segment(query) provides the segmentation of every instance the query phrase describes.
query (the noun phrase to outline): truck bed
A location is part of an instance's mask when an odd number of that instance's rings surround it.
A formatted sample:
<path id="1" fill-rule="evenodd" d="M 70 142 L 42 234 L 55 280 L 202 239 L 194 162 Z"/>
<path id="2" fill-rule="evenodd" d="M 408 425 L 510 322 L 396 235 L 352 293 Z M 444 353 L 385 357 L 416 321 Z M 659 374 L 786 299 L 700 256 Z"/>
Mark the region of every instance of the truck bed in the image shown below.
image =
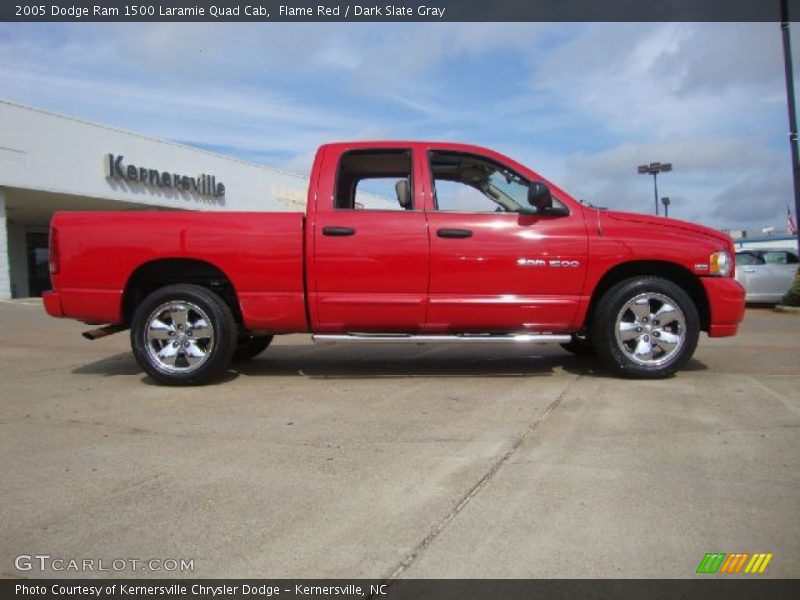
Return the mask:
<path id="1" fill-rule="evenodd" d="M 57 213 L 53 220 L 58 252 L 55 262 L 58 271 L 52 275 L 57 294 L 48 295 L 48 311 L 64 314 L 91 323 L 122 323 L 125 318 L 123 307 L 125 289 L 135 272 L 159 261 L 180 260 L 209 265 L 226 274 L 238 297 L 245 326 L 252 331 L 303 331 L 307 329 L 303 273 L 303 238 L 304 214 L 295 213 L 153 211 L 149 212 L 81 212 Z M 195 263 L 184 262 L 189 268 Z"/>

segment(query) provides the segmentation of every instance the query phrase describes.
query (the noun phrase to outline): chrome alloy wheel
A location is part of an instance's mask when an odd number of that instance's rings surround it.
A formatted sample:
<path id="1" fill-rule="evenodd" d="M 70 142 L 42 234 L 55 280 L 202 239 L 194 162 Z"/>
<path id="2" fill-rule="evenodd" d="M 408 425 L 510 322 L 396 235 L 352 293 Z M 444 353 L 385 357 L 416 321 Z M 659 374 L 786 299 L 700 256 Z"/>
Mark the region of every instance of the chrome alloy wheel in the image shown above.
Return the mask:
<path id="1" fill-rule="evenodd" d="M 660 367 L 679 355 L 686 336 L 686 317 L 675 301 L 660 293 L 644 293 L 636 296 L 623 305 L 616 318 L 615 329 L 616 339 L 620 349 L 635 363 L 649 367 Z"/>
<path id="2" fill-rule="evenodd" d="M 189 302 L 176 300 L 161 305 L 152 312 L 148 318 L 145 332 L 147 352 L 154 366 L 168 373 L 189 373 L 200 368 L 208 359 L 214 346 L 214 330 L 207 314 L 195 304 Z"/>

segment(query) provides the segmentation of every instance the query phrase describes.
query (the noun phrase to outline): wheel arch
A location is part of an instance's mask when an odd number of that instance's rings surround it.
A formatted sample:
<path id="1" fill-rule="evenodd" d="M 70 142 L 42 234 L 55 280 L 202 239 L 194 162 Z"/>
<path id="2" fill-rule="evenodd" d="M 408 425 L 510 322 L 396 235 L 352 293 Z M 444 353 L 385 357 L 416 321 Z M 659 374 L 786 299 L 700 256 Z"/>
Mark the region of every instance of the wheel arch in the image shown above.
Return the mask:
<path id="1" fill-rule="evenodd" d="M 131 274 L 126 283 L 122 298 L 122 316 L 125 323 L 130 324 L 134 311 L 144 298 L 157 289 L 172 284 L 195 284 L 206 288 L 220 296 L 230 309 L 238 323 L 242 323 L 242 315 L 236 290 L 234 284 L 224 271 L 212 263 L 200 259 L 181 257 L 154 259 L 138 266 Z"/>
<path id="2" fill-rule="evenodd" d="M 707 331 L 710 323 L 710 307 L 707 294 L 699 278 L 683 266 L 679 264 L 666 261 L 651 261 L 632 261 L 616 265 L 605 273 L 594 288 L 583 324 L 584 329 L 591 330 L 593 320 L 598 303 L 604 294 L 612 287 L 621 281 L 639 276 L 652 276 L 661 277 L 674 283 L 684 289 L 696 306 L 702 331 Z"/>

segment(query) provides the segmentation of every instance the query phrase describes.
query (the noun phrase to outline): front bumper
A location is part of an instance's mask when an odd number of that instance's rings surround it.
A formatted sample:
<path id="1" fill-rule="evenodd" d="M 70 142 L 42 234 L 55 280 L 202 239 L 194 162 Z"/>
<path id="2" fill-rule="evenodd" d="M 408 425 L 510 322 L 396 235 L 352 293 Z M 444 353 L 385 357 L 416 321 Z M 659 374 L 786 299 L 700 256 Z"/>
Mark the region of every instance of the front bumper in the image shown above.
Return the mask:
<path id="1" fill-rule="evenodd" d="M 721 337 L 732 336 L 737 333 L 739 324 L 744 319 L 745 301 L 745 290 L 739 282 L 729 277 L 702 277 L 701 280 L 709 300 L 710 320 L 708 332 L 709 337 Z"/>

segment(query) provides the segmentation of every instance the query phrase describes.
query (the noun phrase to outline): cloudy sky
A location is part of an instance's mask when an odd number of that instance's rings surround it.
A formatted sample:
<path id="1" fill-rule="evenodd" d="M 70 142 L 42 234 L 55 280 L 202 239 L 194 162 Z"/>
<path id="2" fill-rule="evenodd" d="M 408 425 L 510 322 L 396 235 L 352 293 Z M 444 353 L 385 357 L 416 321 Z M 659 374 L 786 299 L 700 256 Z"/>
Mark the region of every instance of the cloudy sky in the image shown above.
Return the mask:
<path id="1" fill-rule="evenodd" d="M 0 24 L 0 97 L 109 125 L 172 140 L 304 174 L 309 170 L 315 147 L 322 142 L 351 139 L 429 139 L 459 141 L 490 146 L 531 166 L 575 195 L 608 208 L 653 212 L 652 177 L 636 174 L 636 165 L 652 161 L 673 162 L 674 171 L 659 177 L 659 195 L 672 198 L 671 215 L 720 228 L 748 229 L 752 235 L 768 224 L 784 230 L 787 202 L 793 201 L 780 28 L 777 23 L 732 24 L 716 23 L 529 23 L 424 23 L 418 24 L 304 23 L 110 24 Z M 800 23 L 793 25 L 794 62 L 800 71 Z"/>

